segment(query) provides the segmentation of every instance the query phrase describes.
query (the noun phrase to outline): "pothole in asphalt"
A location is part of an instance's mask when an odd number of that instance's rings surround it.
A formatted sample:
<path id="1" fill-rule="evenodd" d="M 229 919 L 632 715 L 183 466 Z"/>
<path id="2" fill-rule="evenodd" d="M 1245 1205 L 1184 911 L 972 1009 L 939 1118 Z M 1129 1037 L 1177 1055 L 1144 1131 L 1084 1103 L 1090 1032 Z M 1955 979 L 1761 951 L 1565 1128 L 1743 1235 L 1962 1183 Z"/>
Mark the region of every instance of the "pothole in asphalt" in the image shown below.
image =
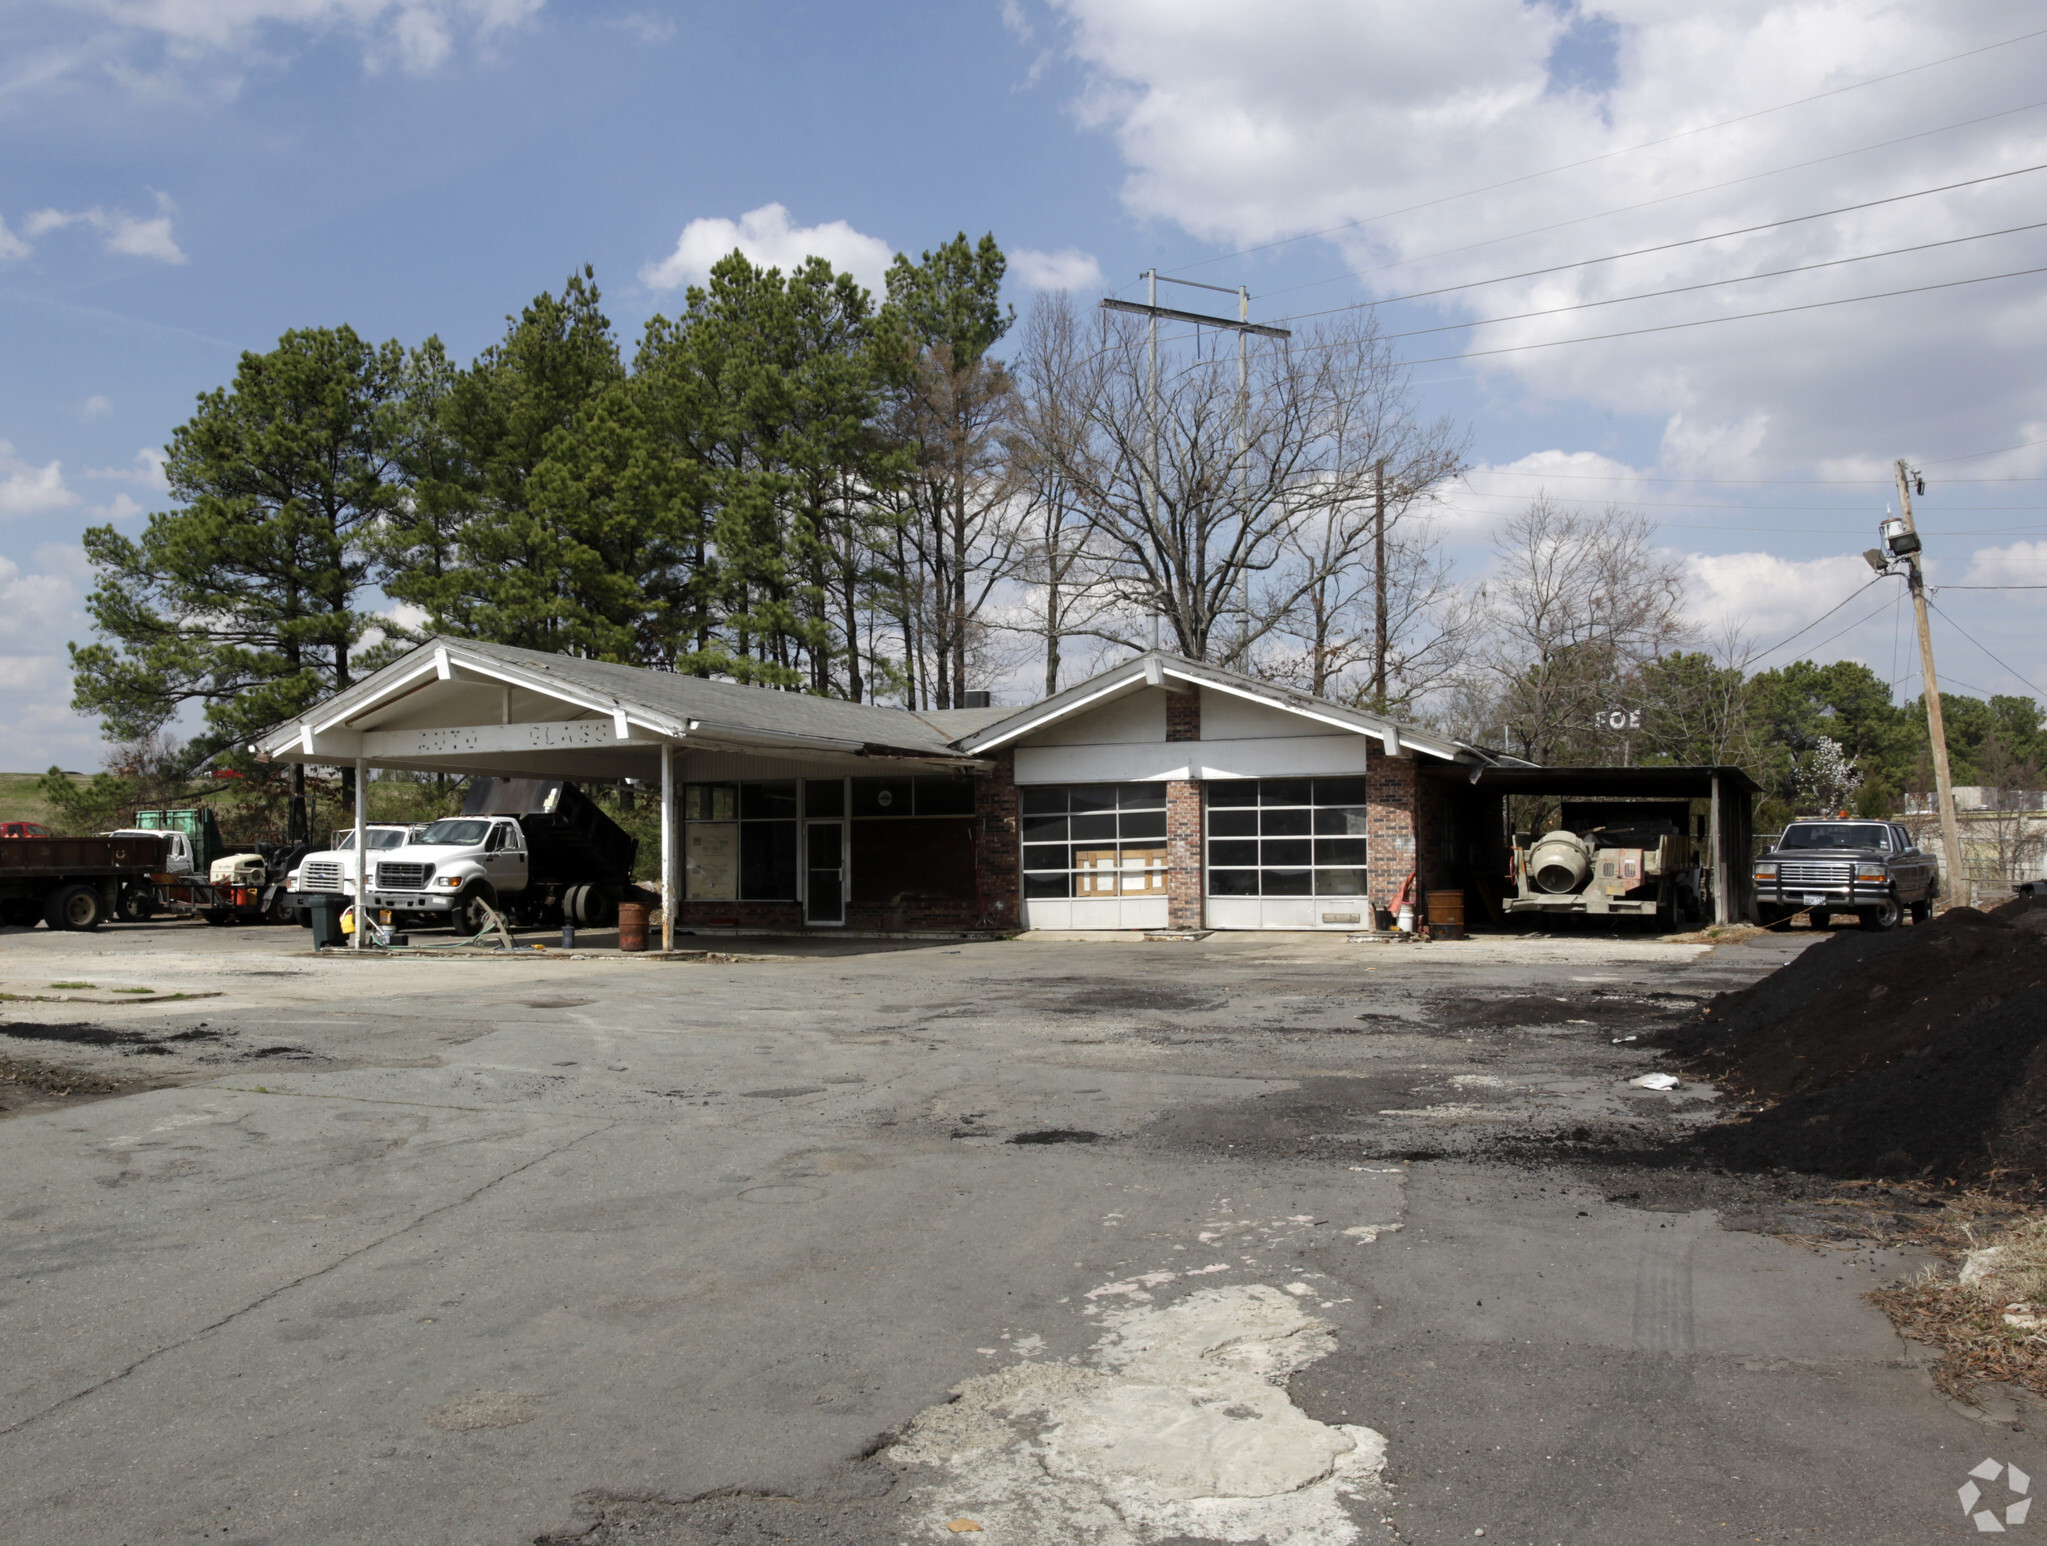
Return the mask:
<path id="1" fill-rule="evenodd" d="M 817 1085 L 777 1087 L 740 1092 L 744 1098 L 767 1099 L 782 1099 L 824 1093 L 823 1086 Z"/>
<path id="2" fill-rule="evenodd" d="M 802 1185 L 787 1184 L 751 1187 L 738 1193 L 740 1200 L 750 1203 L 772 1205 L 801 1205 L 820 1200 L 827 1194 L 821 1189 Z"/>
<path id="3" fill-rule="evenodd" d="M 1103 1135 L 1092 1131 L 1073 1129 L 1051 1129 L 1021 1132 L 1006 1140 L 1011 1145 L 1040 1145 L 1078 1143 L 1084 1144 L 1098 1142 Z"/>
<path id="4" fill-rule="evenodd" d="M 1070 995 L 1050 1006 L 1057 1011 L 1079 1013 L 1120 1012 L 1211 1011 L 1226 1007 L 1227 998 L 1213 994 L 1200 994 L 1177 989 L 1129 985 L 1120 985 L 1087 989 Z"/>
<path id="5" fill-rule="evenodd" d="M 556 998 L 540 998 L 517 1001 L 524 1007 L 535 1009 L 564 1009 L 585 1006 L 596 1001 L 592 999 L 579 997 L 560 997 Z"/>

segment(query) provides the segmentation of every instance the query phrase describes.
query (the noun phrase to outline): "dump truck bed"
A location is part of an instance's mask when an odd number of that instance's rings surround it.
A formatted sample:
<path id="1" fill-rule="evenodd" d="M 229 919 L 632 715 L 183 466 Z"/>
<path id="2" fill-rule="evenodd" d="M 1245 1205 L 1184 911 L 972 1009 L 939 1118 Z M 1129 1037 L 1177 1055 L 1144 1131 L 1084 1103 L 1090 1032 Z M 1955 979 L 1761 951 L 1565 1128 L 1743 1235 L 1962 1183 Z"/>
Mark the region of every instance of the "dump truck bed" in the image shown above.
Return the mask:
<path id="1" fill-rule="evenodd" d="M 165 846 L 161 839 L 143 836 L 111 837 L 50 837 L 0 838 L 0 879 L 36 879 L 93 875 L 134 876 L 149 875 L 163 866 Z"/>
<path id="2" fill-rule="evenodd" d="M 534 883 L 595 882 L 622 887 L 630 881 L 639 841 L 616 824 L 576 786 L 560 779 L 479 779 L 465 798 L 463 816 L 515 816 L 525 835 Z"/>

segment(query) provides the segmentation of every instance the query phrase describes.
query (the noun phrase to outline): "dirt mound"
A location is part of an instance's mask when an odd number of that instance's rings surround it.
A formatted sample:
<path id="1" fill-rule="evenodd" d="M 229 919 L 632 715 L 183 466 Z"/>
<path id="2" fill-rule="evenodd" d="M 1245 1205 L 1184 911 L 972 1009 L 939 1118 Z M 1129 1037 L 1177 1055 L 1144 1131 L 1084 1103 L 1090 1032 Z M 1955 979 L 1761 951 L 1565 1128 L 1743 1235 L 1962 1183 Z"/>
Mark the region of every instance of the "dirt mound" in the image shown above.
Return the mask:
<path id="1" fill-rule="evenodd" d="M 1695 1140 L 1699 1149 L 1720 1163 L 1738 1169 L 1785 1168 L 1842 1177 L 1924 1177 L 1937 1180 L 1978 1181 L 1998 1171 L 2033 1180 L 2047 1179 L 2047 988 L 2034 985 L 1946 1026 L 1938 1038 L 1890 1063 L 1823 1089 L 1793 1096 L 1748 1119 L 1716 1126 Z"/>
<path id="2" fill-rule="evenodd" d="M 1889 933 L 1845 932 L 1807 949 L 1796 960 L 1749 988 L 1717 997 L 1697 1021 L 1658 1038 L 1684 1061 L 1689 1072 L 1739 1094 L 1774 1099 L 1828 1090 L 1928 1049 L 1959 1027 L 2023 992 L 2047 984 L 2047 935 L 2034 928 L 2026 908 L 2003 908 L 1997 916 L 1957 907 L 1929 925 Z"/>

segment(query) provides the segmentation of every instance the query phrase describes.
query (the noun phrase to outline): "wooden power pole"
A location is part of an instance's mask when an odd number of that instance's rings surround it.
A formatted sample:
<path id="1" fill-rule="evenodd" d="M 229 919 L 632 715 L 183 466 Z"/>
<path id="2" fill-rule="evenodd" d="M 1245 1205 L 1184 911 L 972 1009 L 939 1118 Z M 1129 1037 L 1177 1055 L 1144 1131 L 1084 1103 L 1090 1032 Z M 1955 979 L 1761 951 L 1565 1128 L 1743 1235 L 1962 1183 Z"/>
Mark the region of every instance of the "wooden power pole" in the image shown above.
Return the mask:
<path id="1" fill-rule="evenodd" d="M 1948 879 L 1948 894 L 1952 900 L 1965 901 L 1969 898 L 1945 736 L 1943 708 L 1938 688 L 1919 545 L 1912 506 L 1911 474 L 1904 458 L 1896 460 L 1895 469 L 1903 531 L 1912 538 L 1904 553 L 1909 588 L 1914 605 L 1922 665 L 1924 696 Z"/>
<path id="2" fill-rule="evenodd" d="M 1375 465 L 1374 549 L 1375 571 L 1375 621 L 1373 671 L 1374 709 L 1381 715 L 1387 710 L 1388 600 L 1385 534 L 1386 516 L 1385 459 L 1381 458 Z"/>

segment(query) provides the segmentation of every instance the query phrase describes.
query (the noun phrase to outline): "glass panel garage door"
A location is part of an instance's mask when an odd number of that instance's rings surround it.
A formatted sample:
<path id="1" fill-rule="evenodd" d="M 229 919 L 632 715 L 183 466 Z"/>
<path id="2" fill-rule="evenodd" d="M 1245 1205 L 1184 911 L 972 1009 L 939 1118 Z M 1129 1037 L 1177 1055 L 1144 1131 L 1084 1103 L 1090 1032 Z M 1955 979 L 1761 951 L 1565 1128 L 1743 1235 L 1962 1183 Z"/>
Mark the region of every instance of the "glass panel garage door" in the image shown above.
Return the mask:
<path id="1" fill-rule="evenodd" d="M 1359 927 L 1367 923 L 1368 836 L 1367 786 L 1364 777 L 1217 781 L 1207 784 L 1207 886 L 1210 926 L 1249 928 Z"/>
<path id="2" fill-rule="evenodd" d="M 1032 928 L 1160 928 L 1166 924 L 1166 786 L 1162 783 L 1028 786 L 1019 790 L 1026 921 Z"/>

